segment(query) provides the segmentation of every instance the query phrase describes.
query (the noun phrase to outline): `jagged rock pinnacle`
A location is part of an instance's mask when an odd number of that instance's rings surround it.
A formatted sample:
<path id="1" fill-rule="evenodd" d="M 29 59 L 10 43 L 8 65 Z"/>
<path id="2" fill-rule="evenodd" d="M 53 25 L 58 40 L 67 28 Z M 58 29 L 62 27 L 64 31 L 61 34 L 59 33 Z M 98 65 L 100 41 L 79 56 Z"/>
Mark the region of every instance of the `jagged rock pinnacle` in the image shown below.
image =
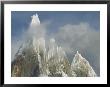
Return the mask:
<path id="1" fill-rule="evenodd" d="M 79 54 L 78 50 L 77 53 L 78 54 Z"/>
<path id="2" fill-rule="evenodd" d="M 95 72 L 87 60 L 80 55 L 82 54 L 79 54 L 78 50 L 77 53 L 76 52 L 74 59 L 73 57 L 73 61 L 71 65 L 72 70 L 76 73 L 78 77 L 93 77 L 97 76 Z"/>
<path id="3" fill-rule="evenodd" d="M 31 16 L 32 20 L 31 22 L 31 26 L 35 26 L 36 24 L 36 26 L 41 24 L 40 23 L 40 22 L 37 12 L 36 15 Z"/>

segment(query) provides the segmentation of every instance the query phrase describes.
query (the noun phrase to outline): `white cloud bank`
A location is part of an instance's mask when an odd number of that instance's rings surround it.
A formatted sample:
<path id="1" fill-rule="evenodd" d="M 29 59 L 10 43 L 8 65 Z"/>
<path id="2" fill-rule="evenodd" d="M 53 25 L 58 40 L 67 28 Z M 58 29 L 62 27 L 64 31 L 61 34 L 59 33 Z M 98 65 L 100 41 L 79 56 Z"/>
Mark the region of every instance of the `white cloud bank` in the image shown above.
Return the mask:
<path id="1" fill-rule="evenodd" d="M 59 29 L 58 33 L 53 34 L 53 38 L 54 36 L 58 44 L 60 44 L 65 50 L 68 55 L 69 53 L 70 61 L 73 59 L 75 52 L 76 54 L 77 49 L 82 55 L 84 57 L 88 60 L 98 74 L 99 76 L 100 68 L 100 31 L 98 30 L 92 29 L 88 23 L 82 23 L 75 25 L 67 24 L 59 28 Z"/>
<path id="2" fill-rule="evenodd" d="M 68 48 L 72 50 L 74 53 L 74 49 L 76 53 L 76 50 L 81 49 L 87 48 L 88 47 L 92 45 L 94 46 L 92 47 L 96 46 L 96 48 L 99 48 L 95 45 L 99 45 L 100 46 L 99 42 L 100 40 L 100 32 L 96 30 L 92 29 L 91 28 L 88 23 L 81 23 L 77 25 L 73 25 L 69 24 L 65 25 L 62 27 L 60 27 L 58 33 L 53 34 L 53 38 L 54 36 L 55 38 L 58 42 L 60 44 L 63 46 L 65 47 L 63 48 L 67 47 L 66 49 Z"/>

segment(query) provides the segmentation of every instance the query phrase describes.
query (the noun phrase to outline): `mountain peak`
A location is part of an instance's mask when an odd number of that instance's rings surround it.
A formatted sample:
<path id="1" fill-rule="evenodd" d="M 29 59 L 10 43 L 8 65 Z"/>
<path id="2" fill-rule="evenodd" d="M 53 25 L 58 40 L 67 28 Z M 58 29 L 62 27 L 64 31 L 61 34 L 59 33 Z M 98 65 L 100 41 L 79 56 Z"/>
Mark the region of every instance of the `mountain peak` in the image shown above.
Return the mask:
<path id="1" fill-rule="evenodd" d="M 39 25 L 40 25 L 40 21 L 37 13 L 35 15 L 31 16 L 32 20 L 31 21 L 31 26 L 35 26 L 36 24 L 36 26 Z"/>
<path id="2" fill-rule="evenodd" d="M 77 53 L 78 54 L 79 54 L 78 50 Z"/>
<path id="3" fill-rule="evenodd" d="M 87 60 L 81 56 L 81 55 L 77 50 L 77 54 L 76 52 L 74 59 L 73 57 L 73 61 L 71 65 L 71 69 L 76 73 L 78 77 L 84 77 L 82 76 L 87 77 L 85 76 L 89 77 L 93 77 L 97 76 L 95 72 Z"/>
<path id="4" fill-rule="evenodd" d="M 76 53 L 73 61 L 74 63 L 82 60 L 83 59 L 84 59 L 78 51 Z"/>

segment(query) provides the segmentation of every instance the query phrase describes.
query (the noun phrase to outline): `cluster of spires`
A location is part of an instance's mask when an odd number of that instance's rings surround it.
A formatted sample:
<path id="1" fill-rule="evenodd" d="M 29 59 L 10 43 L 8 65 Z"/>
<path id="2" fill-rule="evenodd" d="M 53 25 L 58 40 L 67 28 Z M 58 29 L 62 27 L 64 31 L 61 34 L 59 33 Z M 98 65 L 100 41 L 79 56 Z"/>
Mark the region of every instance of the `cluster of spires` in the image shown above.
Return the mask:
<path id="1" fill-rule="evenodd" d="M 24 58 L 25 62 L 33 61 L 33 59 L 36 61 L 34 61 L 37 65 L 39 67 L 35 68 L 38 69 L 37 72 L 39 69 L 39 75 L 37 76 L 50 76 L 55 77 L 53 76 L 60 77 L 58 76 L 66 77 L 64 76 L 73 77 L 83 77 L 81 76 L 88 77 L 92 77 L 97 76 L 95 72 L 91 66 L 90 65 L 88 61 L 80 55 L 78 51 L 77 51 L 73 59 L 72 63 L 69 62 L 65 52 L 62 47 L 57 46 L 57 44 L 56 44 L 54 39 L 50 39 L 49 48 L 48 50 L 46 49 L 45 44 L 45 39 L 43 38 L 39 38 L 36 42 L 34 39 L 32 44 L 28 44 L 27 46 L 23 45 L 18 51 L 18 52 L 15 57 L 20 56 L 22 57 L 20 58 Z M 28 55 L 28 51 L 29 51 L 32 50 L 29 54 Z M 31 56 L 28 59 L 27 55 Z M 30 66 L 33 63 L 33 62 L 30 62 Z M 23 55 L 23 52 L 25 52 L 25 55 Z M 33 68 L 35 66 L 37 66 L 35 65 L 33 66 L 31 67 Z M 33 58 L 33 56 L 34 56 L 36 57 Z M 22 75 L 21 73 L 20 77 Z M 29 71 L 32 72 L 34 71 Z M 25 49 L 27 50 L 24 50 Z"/>
<path id="2" fill-rule="evenodd" d="M 14 61 L 12 63 L 12 76 L 27 76 L 25 77 L 32 76 L 43 76 L 60 77 L 58 76 L 65 77 L 92 77 L 97 76 L 95 72 L 86 59 L 81 56 L 78 51 L 76 53 L 73 59 L 72 63 L 69 62 L 65 52 L 62 47 L 58 46 L 57 45 L 54 38 L 50 39 L 50 44 L 49 42 L 47 50 L 46 48 L 46 43 L 44 38 L 42 37 L 38 38 L 40 39 L 32 38 L 27 41 L 29 42 L 24 43 L 20 48 L 16 54 L 15 57 L 16 57 Z M 30 26 L 31 27 L 35 27 L 39 25 L 40 25 L 40 21 L 37 14 L 32 16 L 32 20 Z"/>

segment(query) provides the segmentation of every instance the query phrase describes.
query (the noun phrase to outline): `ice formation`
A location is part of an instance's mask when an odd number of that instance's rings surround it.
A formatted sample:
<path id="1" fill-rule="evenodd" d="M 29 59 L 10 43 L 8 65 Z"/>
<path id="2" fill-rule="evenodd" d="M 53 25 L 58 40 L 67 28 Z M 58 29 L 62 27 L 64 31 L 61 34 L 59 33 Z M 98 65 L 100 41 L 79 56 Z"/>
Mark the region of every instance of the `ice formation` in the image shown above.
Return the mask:
<path id="1" fill-rule="evenodd" d="M 37 12 L 36 15 L 31 16 L 32 20 L 30 25 L 32 26 L 30 27 L 40 25 L 40 22 Z"/>

